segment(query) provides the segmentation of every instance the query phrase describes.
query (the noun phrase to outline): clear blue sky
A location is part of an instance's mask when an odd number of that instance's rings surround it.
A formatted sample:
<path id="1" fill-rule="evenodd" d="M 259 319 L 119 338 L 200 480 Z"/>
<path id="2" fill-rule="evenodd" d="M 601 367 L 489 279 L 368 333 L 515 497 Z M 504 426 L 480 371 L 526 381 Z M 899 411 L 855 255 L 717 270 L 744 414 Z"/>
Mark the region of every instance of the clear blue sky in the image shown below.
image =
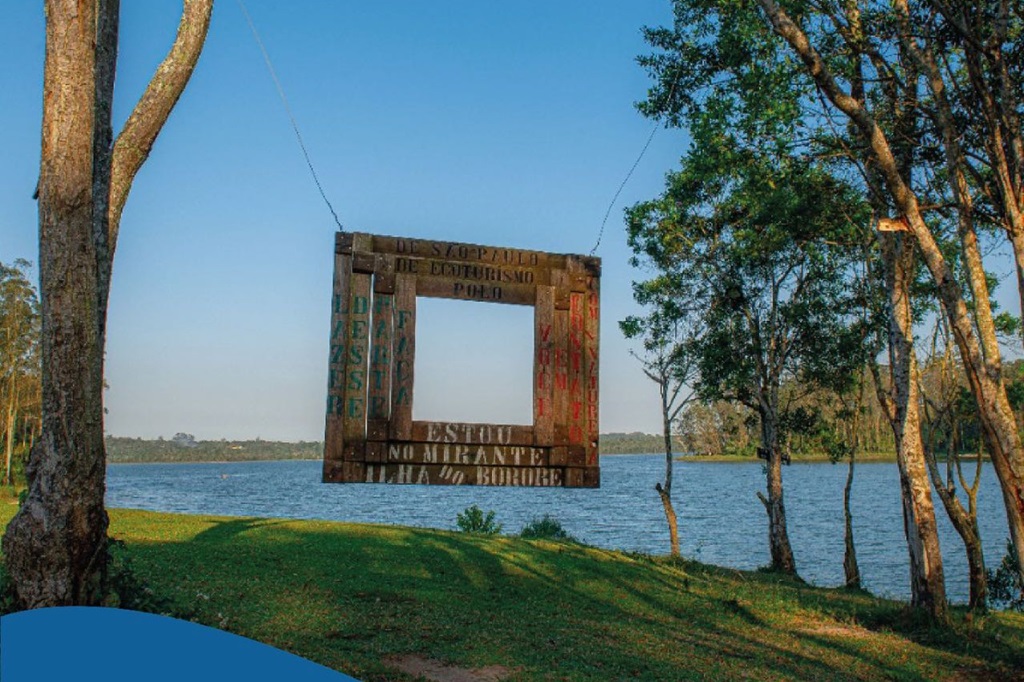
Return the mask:
<path id="1" fill-rule="evenodd" d="M 671 21 L 669 0 L 570 1 L 292 2 L 247 1 L 280 77 L 328 194 L 348 230 L 564 252 L 589 253 L 609 202 L 653 126 L 633 109 L 649 82 L 633 58 L 647 51 L 639 28 Z M 124 215 L 114 270 L 107 353 L 107 433 L 151 438 L 184 430 L 200 438 L 322 439 L 334 223 L 313 184 L 269 75 L 236 1 L 219 0 L 204 53 L 191 83 L 136 181 Z M 529 308 L 420 300 L 415 416 L 514 423 L 530 420 L 531 318 Z M 4 68 L 0 78 L 0 260 L 37 259 L 37 208 L 31 198 L 38 169 L 44 29 L 41 2 L 8 2 L 0 29 Z M 615 323 L 634 311 L 629 282 L 644 275 L 628 267 L 621 209 L 656 194 L 687 144 L 683 132 L 661 130 L 614 208 L 597 256 L 603 257 L 601 395 L 602 431 L 659 430 L 656 387 L 641 373 Z M 123 1 L 115 125 L 122 123 L 173 39 L 180 10 L 177 0 Z"/>

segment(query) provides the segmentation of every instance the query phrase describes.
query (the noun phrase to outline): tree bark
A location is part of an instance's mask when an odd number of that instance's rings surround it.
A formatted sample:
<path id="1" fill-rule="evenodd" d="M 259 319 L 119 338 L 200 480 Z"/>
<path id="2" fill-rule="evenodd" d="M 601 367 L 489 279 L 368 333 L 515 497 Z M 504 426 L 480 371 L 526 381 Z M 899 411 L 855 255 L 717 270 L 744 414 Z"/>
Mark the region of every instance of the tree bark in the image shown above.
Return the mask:
<path id="1" fill-rule="evenodd" d="M 670 540 L 670 555 L 676 559 L 681 555 L 680 548 L 677 516 L 672 502 L 671 495 L 673 476 L 673 451 L 671 439 L 671 427 L 670 406 L 668 402 L 667 380 L 661 384 L 664 442 L 666 459 L 665 484 L 656 484 L 655 488 L 659 495 L 664 509 L 669 530 Z"/>
<path id="2" fill-rule="evenodd" d="M 3 483 L 8 486 L 13 485 L 12 470 L 13 449 L 14 441 L 14 434 L 17 418 L 18 405 L 17 382 L 17 373 L 11 375 L 9 403 L 8 401 L 5 447 L 5 452 L 4 475 Z"/>
<path id="3" fill-rule="evenodd" d="M 101 171 L 109 149 L 113 72 L 116 61 L 117 2 L 80 3 L 63 0 L 50 0 L 46 5 L 47 18 L 42 151 L 39 183 L 40 275 L 43 374 L 42 389 L 43 435 L 31 452 L 27 469 L 29 495 L 8 528 L 2 544 L 7 564 L 18 597 L 25 607 L 98 603 L 102 597 L 105 574 L 107 516 L 103 505 L 105 464 L 102 403 L 103 371 L 103 340 L 99 291 L 105 287 L 102 262 L 106 257 L 108 175 Z M 114 45 L 100 46 L 113 35 Z"/>
<path id="4" fill-rule="evenodd" d="M 910 291 L 914 268 L 914 242 L 910 235 L 889 235 L 883 237 L 882 243 L 886 274 L 886 287 L 890 295 L 889 346 L 891 381 L 893 396 L 893 428 L 896 445 L 905 531 L 910 561 L 911 604 L 926 610 L 936 618 L 945 618 L 947 611 L 942 560 L 921 432 L 917 365 L 913 341 L 913 320 Z"/>
<path id="5" fill-rule="evenodd" d="M 767 456 L 766 472 L 767 486 L 767 498 L 759 492 L 758 496 L 765 507 L 769 522 L 769 545 L 773 570 L 793 576 L 797 575 L 796 563 L 789 538 L 783 494 L 782 469 L 782 453 L 780 448 L 777 418 L 777 410 L 773 409 L 771 398 L 762 398 L 761 415 L 762 448 Z"/>
<path id="6" fill-rule="evenodd" d="M 40 294 L 42 314 L 42 436 L 32 446 L 27 469 L 28 497 L 7 528 L 2 545 L 8 572 L 21 607 L 100 604 L 105 592 L 107 515 L 104 506 L 106 460 L 103 439 L 103 359 L 107 305 L 116 232 L 124 197 L 112 191 L 111 167 L 127 165 L 113 158 L 111 112 L 116 64 L 119 0 L 47 0 L 41 168 L 38 189 L 40 242 Z M 176 102 L 187 80 L 163 79 L 159 71 L 138 108 L 158 109 L 156 102 Z M 204 10 L 207 26 L 213 0 L 186 0 L 183 20 L 196 21 L 188 8 Z M 126 142 L 118 151 L 119 158 L 135 153 Z M 129 175 L 122 191 L 125 196 L 133 174 Z M 191 56 L 194 64 L 200 53 L 197 48 Z M 159 125 L 150 131 L 155 139 Z"/>
<path id="7" fill-rule="evenodd" d="M 844 519 L 844 558 L 843 562 L 845 578 L 846 588 L 861 589 L 861 581 L 854 540 L 852 520 L 851 501 L 852 486 L 854 478 L 855 452 L 851 452 L 849 457 L 848 470 L 844 491 L 843 501 Z"/>

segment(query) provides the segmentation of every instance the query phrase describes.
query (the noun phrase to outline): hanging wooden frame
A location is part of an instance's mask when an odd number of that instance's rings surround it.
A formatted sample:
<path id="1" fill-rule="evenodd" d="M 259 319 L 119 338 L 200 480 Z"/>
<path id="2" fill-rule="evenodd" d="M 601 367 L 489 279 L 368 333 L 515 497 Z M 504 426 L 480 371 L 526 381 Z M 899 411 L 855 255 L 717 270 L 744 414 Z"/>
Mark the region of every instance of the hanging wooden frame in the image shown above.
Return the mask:
<path id="1" fill-rule="evenodd" d="M 399 483 L 557 487 L 600 487 L 598 463 L 600 258 L 361 233 L 336 234 L 323 482 L 345 483 Z M 512 425 L 421 421 L 412 420 L 416 317 L 417 296 L 534 306 L 533 425 Z"/>

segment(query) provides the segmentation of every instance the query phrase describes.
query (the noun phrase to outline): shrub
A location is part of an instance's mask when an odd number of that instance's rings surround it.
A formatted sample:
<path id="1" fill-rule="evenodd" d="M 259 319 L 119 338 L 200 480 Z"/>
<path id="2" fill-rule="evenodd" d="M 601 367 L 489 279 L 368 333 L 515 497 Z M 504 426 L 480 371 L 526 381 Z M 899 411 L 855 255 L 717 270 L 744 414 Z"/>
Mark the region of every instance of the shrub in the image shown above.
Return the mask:
<path id="1" fill-rule="evenodd" d="M 527 539 L 536 539 L 559 540 L 571 542 L 579 542 L 576 538 L 566 531 L 558 520 L 549 515 L 545 514 L 543 517 L 534 519 L 525 526 L 520 533 L 520 537 Z"/>
<path id="2" fill-rule="evenodd" d="M 994 608 L 1001 608 L 1024 612 L 1024 586 L 1021 582 L 1019 571 L 1019 560 L 1014 546 L 1011 541 L 1007 540 L 1007 551 L 996 571 L 988 571 L 988 596 L 989 604 Z"/>
<path id="3" fill-rule="evenodd" d="M 495 512 L 491 510 L 485 513 L 476 505 L 472 505 L 462 512 L 457 514 L 456 522 L 456 526 L 459 531 L 467 533 L 483 535 L 495 535 L 500 533 L 503 525 L 495 523 Z"/>

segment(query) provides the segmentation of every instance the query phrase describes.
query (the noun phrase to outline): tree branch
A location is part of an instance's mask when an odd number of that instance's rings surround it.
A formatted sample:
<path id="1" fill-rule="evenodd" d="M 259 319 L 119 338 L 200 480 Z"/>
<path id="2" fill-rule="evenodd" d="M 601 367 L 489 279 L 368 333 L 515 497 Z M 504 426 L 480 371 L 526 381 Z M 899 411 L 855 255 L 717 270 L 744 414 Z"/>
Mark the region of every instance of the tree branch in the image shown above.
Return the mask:
<path id="1" fill-rule="evenodd" d="M 214 0 L 184 0 L 182 16 L 174 43 L 153 77 L 118 136 L 113 148 L 109 210 L 109 251 L 111 260 L 115 251 L 121 215 L 135 176 L 147 158 L 157 137 L 188 82 L 202 51 L 210 23 Z"/>

